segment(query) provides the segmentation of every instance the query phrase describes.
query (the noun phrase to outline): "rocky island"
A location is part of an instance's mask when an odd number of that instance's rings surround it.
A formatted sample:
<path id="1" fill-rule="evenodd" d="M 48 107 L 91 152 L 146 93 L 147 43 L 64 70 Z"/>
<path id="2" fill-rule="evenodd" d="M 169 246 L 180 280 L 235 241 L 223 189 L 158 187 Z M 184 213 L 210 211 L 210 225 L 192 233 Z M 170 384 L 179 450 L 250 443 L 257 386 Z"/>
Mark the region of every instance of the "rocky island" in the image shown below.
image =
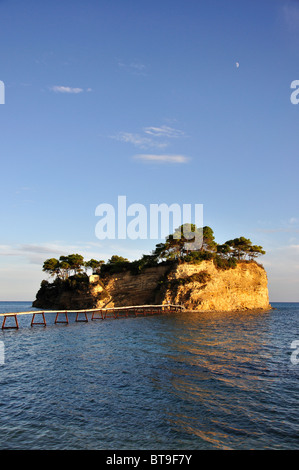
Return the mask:
<path id="1" fill-rule="evenodd" d="M 267 310 L 271 308 L 269 303 L 267 275 L 262 265 L 256 262 L 255 257 L 265 253 L 260 246 L 252 245 L 251 241 L 243 237 L 237 238 L 220 245 L 215 242 L 212 228 L 203 227 L 203 242 L 197 250 L 189 251 L 186 235 L 178 239 L 174 234 L 169 236 L 164 243 L 157 245 L 151 255 L 144 255 L 140 260 L 131 262 L 117 255 L 112 256 L 108 262 L 92 260 L 85 263 L 81 255 L 61 256 L 59 260 L 52 258 L 44 262 L 43 270 L 56 277 L 53 282 L 43 281 L 32 306 L 43 309 L 83 309 L 142 305 L 181 304 L 188 310 L 207 311 L 222 311 Z M 91 275 L 83 271 L 83 266 L 93 271 Z M 190 232 L 197 230 L 195 226 L 190 226 Z"/>

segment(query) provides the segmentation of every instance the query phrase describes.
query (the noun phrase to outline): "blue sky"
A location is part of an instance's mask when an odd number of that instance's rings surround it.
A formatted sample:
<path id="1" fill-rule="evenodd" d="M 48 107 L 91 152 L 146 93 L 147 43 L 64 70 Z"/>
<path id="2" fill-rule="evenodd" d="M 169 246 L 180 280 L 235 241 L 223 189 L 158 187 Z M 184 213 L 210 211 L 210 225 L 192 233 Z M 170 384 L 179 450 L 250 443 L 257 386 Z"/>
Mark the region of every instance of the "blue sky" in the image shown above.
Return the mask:
<path id="1" fill-rule="evenodd" d="M 256 244 L 261 244 L 268 253 L 260 259 L 268 272 L 270 301 L 299 301 L 299 275 L 298 150 L 299 106 L 291 103 L 291 82 L 299 79 L 299 2 L 294 0 L 187 0 L 163 0 L 147 2 L 140 0 L 35 1 L 1 0 L 0 5 L 0 79 L 5 85 L 5 104 L 0 106 L 1 210 L 0 267 L 0 300 L 33 300 L 43 278 L 42 265 L 45 258 L 76 252 L 87 258 L 107 259 L 115 253 L 136 260 L 144 253 L 149 253 L 160 240 L 98 240 L 95 234 L 96 219 L 95 208 L 102 203 L 117 205 L 118 195 L 126 195 L 128 204 L 204 204 L 204 225 L 212 226 L 218 243 L 240 236 L 247 236 Z"/>

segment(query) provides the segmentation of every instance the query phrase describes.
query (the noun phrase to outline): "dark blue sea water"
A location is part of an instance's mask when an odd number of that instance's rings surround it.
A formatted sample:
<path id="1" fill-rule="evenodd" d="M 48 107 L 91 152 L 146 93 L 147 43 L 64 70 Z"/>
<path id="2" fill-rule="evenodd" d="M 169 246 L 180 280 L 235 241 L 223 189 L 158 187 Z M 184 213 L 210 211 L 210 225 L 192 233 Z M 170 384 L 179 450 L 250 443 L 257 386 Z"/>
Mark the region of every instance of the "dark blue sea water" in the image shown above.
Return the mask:
<path id="1" fill-rule="evenodd" d="M 158 316 L 101 320 L 77 323 L 71 313 L 69 325 L 54 324 L 54 314 L 46 314 L 47 326 L 30 326 L 31 316 L 19 317 L 19 330 L 0 330 L 0 340 L 5 351 L 4 362 L 0 367 L 0 449 L 104 449 L 127 450 L 170 449 L 299 449 L 299 369 L 292 343 L 299 339 L 299 303 L 282 303 L 272 305 L 277 309 L 264 313 L 205 314 L 188 312 Z M 0 312 L 32 310 L 29 302 L 1 302 Z"/>

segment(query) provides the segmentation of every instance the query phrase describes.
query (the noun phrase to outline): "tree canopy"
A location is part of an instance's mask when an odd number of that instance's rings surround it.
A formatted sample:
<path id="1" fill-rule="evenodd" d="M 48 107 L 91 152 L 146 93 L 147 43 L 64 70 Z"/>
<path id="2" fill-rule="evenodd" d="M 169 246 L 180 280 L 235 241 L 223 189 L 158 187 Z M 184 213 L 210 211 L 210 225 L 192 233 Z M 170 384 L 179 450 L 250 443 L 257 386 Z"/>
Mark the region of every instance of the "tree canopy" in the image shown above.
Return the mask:
<path id="1" fill-rule="evenodd" d="M 101 265 L 104 264 L 104 260 L 97 261 L 99 260 L 92 259 L 85 262 L 83 256 L 78 254 L 71 254 L 66 256 L 62 255 L 59 259 L 53 258 L 48 259 L 44 262 L 43 267 L 43 271 L 46 272 L 52 276 L 56 276 L 62 279 L 66 279 L 72 275 L 76 275 L 82 273 L 84 269 L 91 269 L 93 273 L 100 269 Z"/>
<path id="2" fill-rule="evenodd" d="M 58 277 L 61 269 L 60 261 L 54 258 L 50 258 L 45 261 L 43 265 L 43 271 L 46 272 L 52 276 L 57 275 Z"/>
<path id="3" fill-rule="evenodd" d="M 211 227 L 205 225 L 202 229 L 198 229 L 194 224 L 184 224 L 177 228 L 174 233 L 166 237 L 166 242 L 157 244 L 155 249 L 152 253 L 153 258 L 158 261 L 164 260 L 187 261 L 209 259 L 214 259 L 220 265 L 225 265 L 224 261 L 233 260 L 253 260 L 259 256 L 266 253 L 260 245 L 253 245 L 251 240 L 242 236 L 228 241 L 222 244 L 218 244 L 215 240 L 214 232 Z M 227 263 L 229 267 L 233 263 Z M 196 244 L 191 242 L 195 240 Z"/>
<path id="4" fill-rule="evenodd" d="M 235 266 L 238 261 L 254 261 L 257 257 L 266 254 L 262 246 L 253 244 L 251 240 L 242 236 L 229 240 L 222 244 L 217 244 L 212 228 L 206 225 L 202 228 L 198 228 L 193 224 L 183 224 L 176 229 L 173 234 L 168 235 L 164 243 L 158 243 L 155 247 L 151 254 L 142 256 L 140 260 L 130 262 L 128 259 L 118 255 L 113 255 L 106 263 L 102 260 L 91 259 L 85 262 L 82 255 L 78 254 L 63 255 L 58 259 L 54 258 L 50 258 L 45 261 L 43 265 L 43 271 L 50 275 L 62 279 L 68 279 L 70 276 L 87 275 L 83 273 L 91 269 L 93 274 L 98 273 L 104 275 L 108 273 L 113 273 L 130 269 L 135 272 L 139 272 L 146 267 L 154 266 L 160 263 L 200 262 L 204 260 L 213 260 L 216 265 L 221 268 L 229 268 Z"/>
<path id="5" fill-rule="evenodd" d="M 161 243 L 157 244 L 155 249 L 152 254 L 157 259 L 178 260 L 182 259 L 190 250 L 197 250 L 201 249 L 203 236 L 202 235 L 202 229 L 198 229 L 194 224 L 183 224 L 177 228 L 173 234 L 167 235 L 165 243 Z"/>
<path id="6" fill-rule="evenodd" d="M 245 259 L 247 255 L 248 259 L 253 259 L 261 255 L 265 254 L 265 252 L 261 246 L 255 245 L 252 244 L 251 240 L 244 237 L 240 237 L 232 240 L 229 240 L 224 244 L 233 256 L 235 256 L 238 260 Z"/>

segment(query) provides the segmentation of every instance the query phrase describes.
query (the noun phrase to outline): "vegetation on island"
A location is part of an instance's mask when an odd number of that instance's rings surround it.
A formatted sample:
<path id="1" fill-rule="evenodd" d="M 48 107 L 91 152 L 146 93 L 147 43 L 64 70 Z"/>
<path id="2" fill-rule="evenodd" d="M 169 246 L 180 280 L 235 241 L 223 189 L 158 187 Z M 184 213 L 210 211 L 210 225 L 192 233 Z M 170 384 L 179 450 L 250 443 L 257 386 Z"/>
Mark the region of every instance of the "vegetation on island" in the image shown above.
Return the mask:
<path id="1" fill-rule="evenodd" d="M 88 273 L 97 274 L 102 278 L 109 274 L 126 271 L 130 271 L 136 274 L 140 273 L 145 268 L 166 264 L 171 265 L 179 263 L 189 263 L 198 264 L 205 260 L 212 260 L 218 269 L 228 269 L 236 267 L 238 262 L 253 262 L 265 252 L 261 246 L 253 244 L 249 238 L 241 237 L 229 240 L 222 244 L 218 244 L 215 239 L 213 230 L 207 226 L 200 229 L 193 224 L 183 224 L 167 237 L 165 242 L 157 244 L 151 254 L 142 256 L 140 260 L 130 261 L 122 256 L 114 255 L 107 261 L 91 259 L 85 262 L 82 255 L 76 254 L 47 259 L 43 265 L 43 271 L 56 278 L 57 283 L 63 281 L 71 288 L 83 282 L 88 281 Z M 43 280 L 44 285 L 48 282 Z"/>

